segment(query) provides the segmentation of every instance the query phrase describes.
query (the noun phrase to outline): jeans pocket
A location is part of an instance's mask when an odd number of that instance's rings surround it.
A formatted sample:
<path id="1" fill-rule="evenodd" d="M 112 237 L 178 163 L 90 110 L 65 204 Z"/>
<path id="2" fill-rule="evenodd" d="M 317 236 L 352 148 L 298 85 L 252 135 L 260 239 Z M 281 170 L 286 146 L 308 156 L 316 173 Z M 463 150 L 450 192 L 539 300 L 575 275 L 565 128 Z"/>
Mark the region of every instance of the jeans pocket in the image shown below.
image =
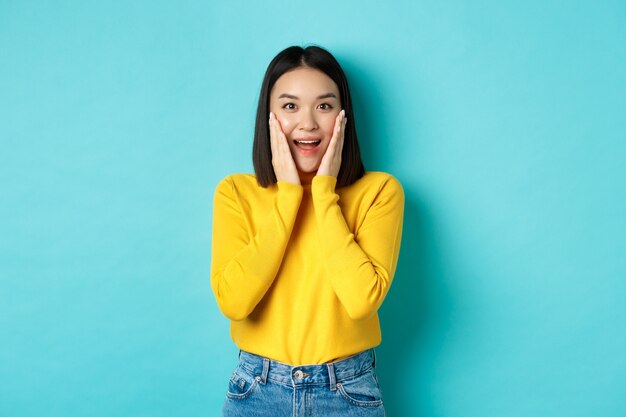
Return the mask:
<path id="1" fill-rule="evenodd" d="M 231 377 L 229 382 L 228 389 L 226 394 L 228 398 L 235 400 L 242 400 L 247 398 L 258 389 L 258 385 L 260 378 L 259 376 L 254 376 L 242 366 L 238 365 Z"/>
<path id="2" fill-rule="evenodd" d="M 342 380 L 343 381 L 337 383 L 337 390 L 343 398 L 353 405 L 361 407 L 375 407 L 383 405 L 382 395 L 373 368 L 354 378 Z"/>

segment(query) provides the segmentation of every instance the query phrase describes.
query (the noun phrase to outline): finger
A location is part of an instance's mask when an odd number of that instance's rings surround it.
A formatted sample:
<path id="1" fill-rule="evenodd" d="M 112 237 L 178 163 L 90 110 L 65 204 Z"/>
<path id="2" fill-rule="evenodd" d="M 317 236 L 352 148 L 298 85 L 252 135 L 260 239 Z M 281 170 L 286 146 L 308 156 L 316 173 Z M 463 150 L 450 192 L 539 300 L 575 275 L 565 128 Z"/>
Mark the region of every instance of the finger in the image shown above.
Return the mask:
<path id="1" fill-rule="evenodd" d="M 345 109 L 340 112 L 341 117 L 339 129 L 337 135 L 334 146 L 333 159 L 335 169 L 338 171 L 340 168 L 342 157 L 342 153 L 344 142 L 344 138 L 346 122 L 347 118 L 345 116 Z"/>
<path id="2" fill-rule="evenodd" d="M 343 120 L 342 121 L 342 125 L 340 137 L 339 151 L 339 155 L 341 156 L 345 138 L 345 132 L 347 124 L 347 118 L 345 115 L 345 110 L 341 110 L 344 114 Z"/>
<path id="3" fill-rule="evenodd" d="M 339 134 L 342 135 L 343 135 L 345 128 L 347 120 L 347 117 L 345 117 L 345 110 L 342 110 L 340 113 L 340 120 L 338 121 L 339 127 Z"/>
<path id="4" fill-rule="evenodd" d="M 322 172 L 327 173 L 326 171 L 332 171 L 332 166 L 336 164 L 337 160 L 337 143 L 339 139 L 341 131 L 342 121 L 342 111 L 336 117 L 333 132 L 327 149 L 326 150 L 321 163 L 320 168 L 323 167 Z"/>
<path id="5" fill-rule="evenodd" d="M 344 119 L 345 112 L 343 109 L 337 116 L 335 123 L 335 127 L 329 146 L 330 148 L 332 145 L 332 150 L 335 151 L 338 142 L 343 134 Z"/>
<path id="6" fill-rule="evenodd" d="M 286 138 L 282 129 L 280 122 L 272 111 L 270 114 L 270 136 L 271 138 L 273 155 L 277 157 L 284 155 L 285 149 L 285 144 Z"/>
<path id="7" fill-rule="evenodd" d="M 340 133 L 342 122 L 342 112 L 340 112 L 336 117 L 334 125 L 333 132 L 329 145 L 329 149 L 334 149 L 335 144 Z"/>
<path id="8" fill-rule="evenodd" d="M 285 150 L 286 144 L 286 139 L 279 122 L 275 114 L 271 113 L 271 129 L 270 134 L 272 154 L 272 166 L 281 173 L 286 162 L 285 158 L 287 157 L 286 153 L 289 149 Z"/>
<path id="9" fill-rule="evenodd" d="M 270 142 L 272 155 L 274 158 L 277 156 L 278 152 L 276 141 L 276 137 L 275 118 L 274 114 L 271 111 L 270 114 L 269 120 Z"/>
<path id="10" fill-rule="evenodd" d="M 342 111 L 340 111 L 336 118 L 335 123 L 335 130 L 338 131 L 340 130 L 343 125 L 344 115 L 345 113 L 343 109 Z"/>
<path id="11" fill-rule="evenodd" d="M 274 115 L 275 135 L 275 139 L 277 148 L 281 155 L 286 157 L 290 152 L 289 147 L 287 143 L 287 139 L 282 129 L 282 126 L 279 120 Z"/>

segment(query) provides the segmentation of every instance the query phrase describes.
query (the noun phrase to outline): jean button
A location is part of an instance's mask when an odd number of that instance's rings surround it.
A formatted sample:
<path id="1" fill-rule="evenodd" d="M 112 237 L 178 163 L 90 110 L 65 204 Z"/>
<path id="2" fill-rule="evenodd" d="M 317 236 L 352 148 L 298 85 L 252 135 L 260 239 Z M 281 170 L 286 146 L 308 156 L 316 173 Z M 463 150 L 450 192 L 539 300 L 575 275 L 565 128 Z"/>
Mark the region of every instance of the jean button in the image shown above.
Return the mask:
<path id="1" fill-rule="evenodd" d="M 300 370 L 299 370 L 295 372 L 294 375 L 297 379 L 301 379 L 303 376 L 303 372 Z"/>

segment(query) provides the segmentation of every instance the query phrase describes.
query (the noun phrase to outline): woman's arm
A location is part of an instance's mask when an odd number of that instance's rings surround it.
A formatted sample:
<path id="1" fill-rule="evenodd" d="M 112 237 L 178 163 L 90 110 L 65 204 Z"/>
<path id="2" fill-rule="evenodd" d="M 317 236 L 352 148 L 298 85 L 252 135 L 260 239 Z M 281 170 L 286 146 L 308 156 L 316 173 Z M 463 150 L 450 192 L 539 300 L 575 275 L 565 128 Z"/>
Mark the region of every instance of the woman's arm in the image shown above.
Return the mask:
<path id="1" fill-rule="evenodd" d="M 313 200 L 319 237 L 327 272 L 335 293 L 351 318 L 355 320 L 367 318 L 376 312 L 381 305 L 390 287 L 397 263 L 401 240 L 404 205 L 404 194 L 400 183 L 391 176 L 383 183 L 376 198 L 368 210 L 355 235 L 349 229 L 338 203 L 339 197 L 335 192 L 337 178 L 333 176 L 319 175 L 313 178 L 312 187 Z"/>
<path id="2" fill-rule="evenodd" d="M 264 222 L 259 228 L 255 236 L 250 236 L 231 178 L 226 178 L 217 185 L 214 198 L 211 277 L 211 285 L 219 307 L 223 314 L 232 320 L 243 320 L 251 313 L 270 287 L 279 269 L 297 215 L 303 192 L 302 185 L 281 181 L 277 182 L 278 190 L 274 203 Z"/>

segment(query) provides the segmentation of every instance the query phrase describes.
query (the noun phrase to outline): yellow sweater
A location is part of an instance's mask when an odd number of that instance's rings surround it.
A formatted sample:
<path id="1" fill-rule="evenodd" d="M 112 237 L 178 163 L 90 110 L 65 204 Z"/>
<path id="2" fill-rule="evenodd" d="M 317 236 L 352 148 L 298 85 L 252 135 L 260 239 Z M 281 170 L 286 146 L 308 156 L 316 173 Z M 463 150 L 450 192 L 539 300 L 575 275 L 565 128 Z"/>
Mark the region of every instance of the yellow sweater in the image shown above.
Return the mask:
<path id="1" fill-rule="evenodd" d="M 352 185 L 335 189 L 337 178 L 332 176 L 315 176 L 311 184 L 299 185 L 281 181 L 267 188 L 259 187 L 253 174 L 237 174 L 228 176 L 219 183 L 214 194 L 211 283 L 219 308 L 231 321 L 231 336 L 238 348 L 291 365 L 320 364 L 348 356 L 380 344 L 381 335 L 378 311 L 390 287 L 397 263 L 401 240 L 404 203 L 404 193 L 400 184 L 392 175 L 381 172 L 369 172 Z"/>

